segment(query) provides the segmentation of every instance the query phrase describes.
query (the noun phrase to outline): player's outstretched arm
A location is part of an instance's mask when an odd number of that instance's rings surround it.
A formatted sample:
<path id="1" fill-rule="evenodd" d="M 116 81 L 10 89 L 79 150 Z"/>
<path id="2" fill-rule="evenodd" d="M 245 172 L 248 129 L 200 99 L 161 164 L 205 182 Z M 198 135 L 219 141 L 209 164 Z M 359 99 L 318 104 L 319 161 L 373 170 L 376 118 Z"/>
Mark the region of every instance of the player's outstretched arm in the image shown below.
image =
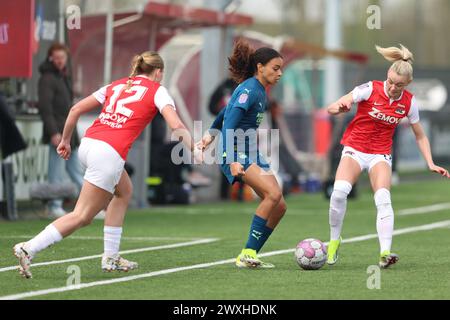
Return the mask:
<path id="1" fill-rule="evenodd" d="M 215 137 L 215 135 L 221 131 L 223 125 L 223 121 L 226 108 L 223 108 L 217 116 L 210 128 L 204 135 L 202 138 L 202 140 L 196 143 L 196 146 L 201 149 L 204 150 L 214 141 Z"/>
<path id="2" fill-rule="evenodd" d="M 430 170 L 434 172 L 438 173 L 445 177 L 450 178 L 449 171 L 445 169 L 434 164 L 432 157 L 430 145 L 429 141 L 426 135 L 420 122 L 416 122 L 418 123 L 411 124 L 412 129 L 415 135 L 417 144 Z"/>
<path id="3" fill-rule="evenodd" d="M 336 115 L 341 113 L 350 112 L 353 101 L 353 97 L 351 92 L 344 96 L 343 96 L 335 102 L 329 105 L 327 108 L 328 113 L 332 115 Z"/>
<path id="4" fill-rule="evenodd" d="M 174 108 L 170 105 L 166 105 L 162 110 L 161 113 L 165 120 L 169 126 L 178 136 L 182 138 L 182 142 L 188 147 L 191 152 L 193 152 L 194 157 L 197 161 L 196 163 L 202 163 L 202 150 L 196 147 L 194 143 L 191 135 L 179 117 Z"/>
<path id="5" fill-rule="evenodd" d="M 70 157 L 71 151 L 70 143 L 73 131 L 76 127 L 77 122 L 80 116 L 83 114 L 93 110 L 101 105 L 97 99 L 92 95 L 85 98 L 78 102 L 71 108 L 65 123 L 61 141 L 57 148 L 57 152 L 62 158 L 66 160 Z"/>

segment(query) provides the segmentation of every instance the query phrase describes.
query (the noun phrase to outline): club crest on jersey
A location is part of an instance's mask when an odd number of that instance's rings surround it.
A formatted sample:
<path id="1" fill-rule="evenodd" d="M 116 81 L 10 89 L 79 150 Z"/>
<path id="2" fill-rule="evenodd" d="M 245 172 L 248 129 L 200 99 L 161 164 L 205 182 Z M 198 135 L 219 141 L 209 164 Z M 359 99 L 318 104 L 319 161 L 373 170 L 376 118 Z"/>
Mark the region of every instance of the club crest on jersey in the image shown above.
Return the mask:
<path id="1" fill-rule="evenodd" d="M 242 93 L 239 97 L 238 102 L 242 104 L 247 102 L 248 98 L 248 94 L 244 93 Z"/>
<path id="2" fill-rule="evenodd" d="M 400 118 L 395 118 L 397 117 L 387 115 L 383 113 L 379 110 L 374 107 L 372 107 L 372 111 L 368 113 L 370 116 L 376 119 L 381 120 L 387 123 L 392 124 L 397 124 L 400 122 Z"/>
<path id="3" fill-rule="evenodd" d="M 406 107 L 402 104 L 398 104 L 396 109 L 395 112 L 397 114 L 404 115 L 406 113 L 405 109 Z"/>
<path id="4" fill-rule="evenodd" d="M 396 114 L 404 115 L 406 111 L 405 110 L 401 108 L 397 108 L 395 111 Z"/>

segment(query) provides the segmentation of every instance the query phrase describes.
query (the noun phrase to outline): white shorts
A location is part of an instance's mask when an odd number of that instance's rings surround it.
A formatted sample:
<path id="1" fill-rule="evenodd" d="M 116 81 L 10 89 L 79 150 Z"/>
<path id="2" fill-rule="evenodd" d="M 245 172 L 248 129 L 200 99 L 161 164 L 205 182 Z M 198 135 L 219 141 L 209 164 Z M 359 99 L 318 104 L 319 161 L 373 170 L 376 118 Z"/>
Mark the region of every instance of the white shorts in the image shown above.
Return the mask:
<path id="1" fill-rule="evenodd" d="M 85 172 L 84 179 L 92 184 L 113 194 L 123 172 L 125 162 L 115 149 L 107 143 L 99 140 L 83 137 L 78 150 L 79 160 L 86 170 Z"/>
<path id="2" fill-rule="evenodd" d="M 353 148 L 348 146 L 344 146 L 342 153 L 341 158 L 345 156 L 351 157 L 353 159 L 360 165 L 362 172 L 366 169 L 370 172 L 371 168 L 381 161 L 386 162 L 392 168 L 392 156 L 389 154 L 371 154 L 365 153 L 358 151 Z"/>

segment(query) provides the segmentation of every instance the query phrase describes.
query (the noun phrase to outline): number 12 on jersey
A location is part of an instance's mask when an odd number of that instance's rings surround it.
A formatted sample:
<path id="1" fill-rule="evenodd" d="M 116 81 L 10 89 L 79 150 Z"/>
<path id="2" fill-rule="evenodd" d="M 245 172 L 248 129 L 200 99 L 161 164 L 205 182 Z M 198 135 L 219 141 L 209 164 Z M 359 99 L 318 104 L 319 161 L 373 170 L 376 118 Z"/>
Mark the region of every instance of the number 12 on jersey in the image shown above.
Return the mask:
<path id="1" fill-rule="evenodd" d="M 115 113 L 123 115 L 129 118 L 131 118 L 133 111 L 124 105 L 136 102 L 141 101 L 145 94 L 148 88 L 144 86 L 136 85 L 129 88 L 126 92 L 134 92 L 134 94 L 125 98 L 119 99 L 121 95 L 126 84 L 118 84 L 112 88 L 113 92 L 114 92 L 110 99 L 108 104 L 105 109 L 105 112 L 111 113 Z"/>

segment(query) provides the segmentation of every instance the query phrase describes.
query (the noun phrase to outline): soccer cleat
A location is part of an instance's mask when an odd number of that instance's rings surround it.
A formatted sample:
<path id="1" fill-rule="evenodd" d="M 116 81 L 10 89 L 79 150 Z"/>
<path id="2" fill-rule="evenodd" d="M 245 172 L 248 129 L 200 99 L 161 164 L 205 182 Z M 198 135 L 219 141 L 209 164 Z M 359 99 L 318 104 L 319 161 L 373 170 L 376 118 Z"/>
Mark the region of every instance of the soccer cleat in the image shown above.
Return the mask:
<path id="1" fill-rule="evenodd" d="M 327 250 L 327 264 L 329 265 L 333 265 L 337 262 L 338 258 L 338 252 L 340 245 L 342 241 L 342 237 L 341 237 L 337 240 L 330 240 Z"/>
<path id="2" fill-rule="evenodd" d="M 385 269 L 394 264 L 399 260 L 399 256 L 398 255 L 394 253 L 390 253 L 389 251 L 383 251 L 380 255 L 379 267 Z"/>
<path id="3" fill-rule="evenodd" d="M 30 270 L 31 263 L 32 259 L 31 255 L 27 252 L 24 248 L 25 243 L 24 242 L 16 244 L 13 248 L 13 251 L 14 255 L 18 258 L 19 266 L 18 270 L 21 275 L 25 278 L 30 279 L 28 278 L 32 278 L 32 274 Z"/>
<path id="4" fill-rule="evenodd" d="M 252 249 L 243 249 L 241 253 L 236 259 L 236 266 L 240 268 L 272 268 L 276 267 L 273 264 L 264 262 L 260 260 L 257 256 L 256 251 Z"/>
<path id="5" fill-rule="evenodd" d="M 117 271 L 121 271 L 128 272 L 129 270 L 133 270 L 138 268 L 138 263 L 136 262 L 130 261 L 123 258 L 117 254 L 114 255 L 109 257 L 105 256 L 102 257 L 102 270 L 105 272 Z"/>

